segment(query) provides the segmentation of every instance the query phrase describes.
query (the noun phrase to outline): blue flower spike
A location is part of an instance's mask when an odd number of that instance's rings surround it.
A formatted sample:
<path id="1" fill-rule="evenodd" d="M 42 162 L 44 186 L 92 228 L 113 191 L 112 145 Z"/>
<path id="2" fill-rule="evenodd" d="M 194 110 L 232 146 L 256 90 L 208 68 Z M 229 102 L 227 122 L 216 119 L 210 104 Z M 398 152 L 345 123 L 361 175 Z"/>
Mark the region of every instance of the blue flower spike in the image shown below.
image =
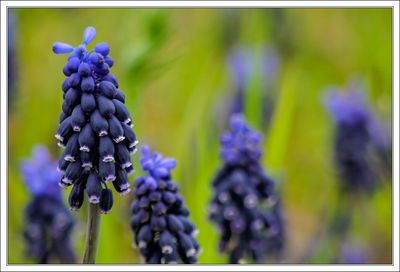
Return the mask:
<path id="1" fill-rule="evenodd" d="M 96 37 L 96 30 L 92 27 L 87 27 L 83 36 L 83 44 L 79 45 L 71 51 L 72 46 L 56 43 L 55 52 L 71 52 L 62 73 L 67 77 L 62 85 L 63 95 L 64 100 L 60 117 L 60 123 L 55 136 L 59 141 L 58 145 L 65 149 L 59 161 L 58 169 L 63 174 L 59 186 L 66 187 L 73 185 L 69 198 L 69 202 L 72 210 L 79 210 L 83 203 L 86 192 L 89 202 L 95 204 L 99 203 L 100 211 L 105 214 L 109 213 L 113 205 L 113 194 L 106 184 L 111 184 L 119 194 L 126 195 L 130 190 L 128 175 L 132 174 L 134 170 L 130 157 L 136 150 L 137 141 L 136 136 L 132 129 L 132 119 L 128 110 L 125 105 L 125 96 L 118 88 L 118 79 L 109 71 L 114 62 L 108 54 L 110 49 L 106 43 L 100 43 L 94 47 L 100 52 L 88 51 L 85 47 Z"/>
<path id="2" fill-rule="evenodd" d="M 230 119 L 231 130 L 223 133 L 221 137 L 221 157 L 224 163 L 213 180 L 213 185 L 215 194 L 209 206 L 209 219 L 217 224 L 221 232 L 219 247 L 220 251 L 228 253 L 230 263 L 239 263 L 246 259 L 250 259 L 258 263 L 262 263 L 266 255 L 279 255 L 283 247 L 283 227 L 281 215 L 280 203 L 274 188 L 274 181 L 266 175 L 259 161 L 262 154 L 260 147 L 261 135 L 248 126 L 242 114 L 233 114 Z"/>
<path id="3" fill-rule="evenodd" d="M 371 160 L 370 156 L 374 154 L 369 150 L 374 144 L 373 140 L 375 135 L 382 132 L 372 111 L 368 106 L 362 87 L 357 85 L 352 89 L 350 88 L 347 93 L 333 87 L 326 90 L 325 97 L 325 105 L 331 116 L 335 124 L 335 134 L 334 153 L 336 166 L 339 174 L 342 188 L 347 192 L 353 193 L 362 192 L 370 192 L 374 190 L 376 186 L 377 179 L 374 167 L 370 162 Z"/>
<path id="4" fill-rule="evenodd" d="M 195 238 L 197 231 L 196 227 L 188 219 L 189 213 L 188 209 L 183 205 L 183 200 L 179 193 L 179 189 L 176 183 L 171 180 L 171 170 L 176 167 L 176 161 L 171 158 L 166 158 L 158 153 L 152 153 L 148 145 L 141 148 L 142 155 L 141 164 L 143 169 L 148 175 L 137 178 L 135 182 L 136 187 L 134 191 L 135 200 L 132 206 L 132 210 L 131 227 L 135 234 L 135 243 L 146 263 L 152 263 L 156 264 L 167 263 L 171 264 L 180 262 L 187 263 L 197 263 L 197 257 L 200 252 L 199 244 Z"/>

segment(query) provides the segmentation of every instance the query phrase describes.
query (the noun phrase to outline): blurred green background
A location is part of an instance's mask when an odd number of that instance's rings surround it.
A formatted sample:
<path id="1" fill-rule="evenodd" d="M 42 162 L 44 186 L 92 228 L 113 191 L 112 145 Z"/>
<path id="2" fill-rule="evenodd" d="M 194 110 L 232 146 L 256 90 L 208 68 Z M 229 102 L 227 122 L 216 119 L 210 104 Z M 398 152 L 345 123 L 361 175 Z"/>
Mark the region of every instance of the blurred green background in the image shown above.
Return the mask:
<path id="1" fill-rule="evenodd" d="M 244 46 L 256 54 L 264 48 L 272 48 L 279 54 L 280 64 L 271 88 L 263 88 L 263 74 L 256 71 L 252 74 L 246 90 L 246 116 L 251 125 L 264 133 L 264 152 L 263 165 L 268 173 L 275 178 L 282 200 L 287 236 L 285 249 L 281 263 L 329 263 L 338 255 L 338 241 L 328 235 L 328 224 L 341 198 L 337 191 L 338 179 L 333 166 L 332 151 L 334 126 L 322 102 L 322 90 L 331 84 L 345 87 L 351 77 L 364 79 L 366 95 L 378 116 L 387 122 L 391 122 L 392 104 L 392 45 L 391 32 L 392 14 L 390 9 L 101 9 L 36 9 L 13 9 L 14 23 L 16 78 L 9 102 L 8 258 L 9 263 L 29 263 L 33 261 L 25 256 L 22 233 L 24 207 L 31 200 L 19 171 L 20 159 L 30 156 L 33 145 L 40 143 L 46 144 L 56 158 L 61 151 L 54 137 L 62 102 L 61 84 L 64 78 L 62 68 L 66 61 L 66 55 L 53 55 L 51 48 L 53 41 L 62 41 L 74 45 L 81 44 L 83 30 L 90 25 L 97 29 L 97 36 L 93 43 L 105 41 L 111 45 L 111 56 L 116 60 L 112 72 L 118 77 L 121 89 L 125 92 L 140 144 L 149 144 L 156 150 L 177 159 L 178 165 L 172 176 L 180 185 L 182 194 L 191 213 L 191 218 L 200 230 L 199 241 L 204 250 L 199 263 L 226 263 L 227 257 L 217 252 L 218 234 L 216 227 L 207 220 L 207 206 L 212 194 L 210 183 L 214 173 L 221 164 L 219 157 L 219 135 L 226 127 L 227 102 L 234 96 L 234 85 L 227 66 L 228 52 L 236 46 Z M 391 263 L 392 229 L 392 196 L 391 179 L 381 184 L 374 194 L 355 200 L 356 210 L 350 227 L 351 243 L 363 251 L 369 263 Z M 131 247 L 133 236 L 129 224 L 129 208 L 132 198 L 131 194 L 126 197 L 117 196 L 111 214 L 102 217 L 100 245 L 97 263 L 140 263 L 138 252 Z M 83 206 L 81 210 L 74 214 L 79 223 L 75 229 L 73 242 L 78 256 L 83 254 L 87 208 Z M 269 126 L 262 126 L 262 96 L 267 90 L 275 100 Z M 130 180 L 140 175 L 139 152 L 132 159 L 137 170 Z M 66 200 L 70 188 L 64 192 Z"/>

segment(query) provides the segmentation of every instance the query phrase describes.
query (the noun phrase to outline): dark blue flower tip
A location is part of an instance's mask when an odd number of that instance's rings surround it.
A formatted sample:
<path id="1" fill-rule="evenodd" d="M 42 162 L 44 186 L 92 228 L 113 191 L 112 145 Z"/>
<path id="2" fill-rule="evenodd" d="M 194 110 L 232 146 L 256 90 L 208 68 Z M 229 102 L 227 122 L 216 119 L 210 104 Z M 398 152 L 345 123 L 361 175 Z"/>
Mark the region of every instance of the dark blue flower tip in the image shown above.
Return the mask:
<path id="1" fill-rule="evenodd" d="M 100 82 L 98 87 L 102 94 L 110 99 L 114 97 L 116 93 L 116 88 L 111 82 L 107 81 L 104 81 Z"/>
<path id="2" fill-rule="evenodd" d="M 90 65 L 87 63 L 80 63 L 78 70 L 78 74 L 79 72 L 80 76 L 85 77 L 89 76 L 91 72 Z"/>
<path id="3" fill-rule="evenodd" d="M 70 206 L 70 210 L 72 211 L 76 211 L 80 209 L 83 203 L 84 197 L 84 187 L 79 184 L 75 184 L 69 196 L 69 199 L 68 199 Z"/>
<path id="4" fill-rule="evenodd" d="M 83 93 L 81 97 L 81 105 L 82 109 L 85 113 L 89 113 L 93 112 L 96 108 L 96 103 L 94 95 L 89 93 Z"/>
<path id="5" fill-rule="evenodd" d="M 83 42 L 86 46 L 87 45 L 95 38 L 96 34 L 96 29 L 94 27 L 90 26 L 86 28 L 84 32 L 83 38 Z"/>
<path id="6" fill-rule="evenodd" d="M 95 47 L 95 52 L 100 54 L 105 57 L 109 54 L 110 50 L 109 45 L 105 42 L 100 42 L 102 43 L 98 43 Z"/>
<path id="7" fill-rule="evenodd" d="M 101 95 L 100 95 L 98 96 L 97 97 L 97 104 L 99 111 L 104 117 L 109 118 L 115 113 L 115 107 L 113 102 L 109 99 Z"/>
<path id="8" fill-rule="evenodd" d="M 68 138 L 72 133 L 71 121 L 71 117 L 67 117 L 60 123 L 56 133 L 55 136 L 59 141 L 63 141 Z"/>
<path id="9" fill-rule="evenodd" d="M 127 124 L 123 123 L 121 123 L 122 127 L 123 127 L 125 140 L 124 141 L 127 145 L 129 149 L 134 149 L 138 143 L 138 140 L 136 139 L 136 135 L 133 131 L 131 127 Z"/>
<path id="10" fill-rule="evenodd" d="M 100 212 L 103 214 L 108 214 L 110 211 L 113 205 L 113 195 L 111 190 L 109 189 L 103 189 L 101 193 L 100 202 Z"/>
<path id="11" fill-rule="evenodd" d="M 81 167 L 85 169 L 86 170 L 91 170 L 89 169 L 93 168 L 95 159 L 94 158 L 94 152 L 87 152 L 82 150 L 80 153 Z"/>
<path id="12" fill-rule="evenodd" d="M 100 159 L 104 162 L 113 162 L 114 160 L 114 158 L 115 150 L 113 141 L 107 136 L 103 136 L 105 137 L 100 137 L 99 144 L 99 151 Z"/>
<path id="13" fill-rule="evenodd" d="M 102 191 L 103 187 L 102 189 L 101 183 L 96 172 L 92 172 L 89 176 L 87 181 L 86 190 L 89 200 L 90 203 L 96 204 L 100 202 L 100 199 Z"/>
<path id="14" fill-rule="evenodd" d="M 80 105 L 77 105 L 72 112 L 71 117 L 71 124 L 75 132 L 80 132 L 82 127 L 86 124 L 86 119 L 85 114 L 82 109 Z"/>
<path id="15" fill-rule="evenodd" d="M 77 133 L 73 133 L 71 137 L 69 138 L 64 151 L 65 156 L 65 160 L 73 162 L 75 161 L 79 153 L 79 144 L 78 140 L 79 136 Z"/>
<path id="16" fill-rule="evenodd" d="M 120 167 L 121 166 L 116 165 L 116 178 L 113 182 L 114 187 L 118 193 L 122 194 L 120 195 L 125 195 L 131 191 L 129 182 L 128 181 L 128 176 L 126 171 Z"/>
<path id="17" fill-rule="evenodd" d="M 87 123 L 80 132 L 78 138 L 79 146 L 80 151 L 85 152 L 89 152 L 93 149 L 94 149 L 96 142 L 95 138 L 95 134 L 90 124 L 88 123 Z"/>
<path id="18" fill-rule="evenodd" d="M 70 88 L 65 94 L 64 100 L 67 106 L 70 107 L 74 107 L 79 103 L 80 97 L 80 91 L 74 88 Z M 67 116 L 66 114 L 65 116 Z"/>
<path id="19" fill-rule="evenodd" d="M 74 49 L 74 47 L 68 44 L 60 42 L 55 42 L 53 45 L 52 49 L 55 54 L 63 54 L 72 52 Z"/>
<path id="20" fill-rule="evenodd" d="M 67 67 L 71 73 L 73 73 L 77 72 L 80 64 L 80 62 L 79 58 L 75 57 L 71 58 L 70 58 L 67 64 Z"/>
<path id="21" fill-rule="evenodd" d="M 126 146 L 122 143 L 117 143 L 119 144 L 115 144 L 115 150 L 116 160 L 119 165 L 124 169 L 129 167 L 132 166 L 132 163 L 130 159 L 130 154 Z"/>
<path id="22" fill-rule="evenodd" d="M 90 119 L 90 123 L 92 127 L 93 131 L 95 131 L 100 137 L 104 136 L 108 134 L 108 130 L 109 126 L 107 120 L 102 116 L 98 110 L 96 110 L 91 114 Z"/>
<path id="23" fill-rule="evenodd" d="M 111 162 L 104 162 L 103 160 L 99 160 L 98 164 L 99 172 L 99 177 L 102 178 L 103 181 L 107 183 L 107 182 L 111 182 L 115 180 L 116 178 L 115 167 L 115 163 Z"/>
<path id="24" fill-rule="evenodd" d="M 86 76 L 88 77 L 83 77 L 81 83 L 81 90 L 84 92 L 90 93 L 94 91 L 95 87 L 95 83 L 94 79 L 90 76 Z"/>
<path id="25" fill-rule="evenodd" d="M 72 184 L 81 176 L 82 170 L 81 163 L 78 161 L 73 161 L 75 162 L 71 162 L 66 169 L 64 177 L 62 180 L 67 184 Z"/>
<path id="26" fill-rule="evenodd" d="M 123 128 L 118 118 L 113 115 L 108 121 L 109 124 L 110 134 L 115 142 L 115 143 L 119 143 L 125 139 L 124 132 Z M 127 148 L 126 149 L 126 150 L 128 153 L 129 156 L 129 152 Z"/>
<path id="27" fill-rule="evenodd" d="M 126 124 L 127 124 L 132 121 L 128 110 L 124 104 L 120 101 L 116 99 L 112 99 L 113 104 L 114 102 L 115 110 L 116 110 L 115 115 L 118 119 Z"/>

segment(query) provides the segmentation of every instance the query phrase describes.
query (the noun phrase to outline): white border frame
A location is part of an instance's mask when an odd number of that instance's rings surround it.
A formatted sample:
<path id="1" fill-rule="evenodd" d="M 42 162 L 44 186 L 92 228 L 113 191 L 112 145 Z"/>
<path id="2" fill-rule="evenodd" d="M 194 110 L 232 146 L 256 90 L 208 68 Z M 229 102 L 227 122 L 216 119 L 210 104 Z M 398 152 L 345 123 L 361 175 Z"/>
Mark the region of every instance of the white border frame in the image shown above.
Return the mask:
<path id="1" fill-rule="evenodd" d="M 266 271 L 378 271 L 399 271 L 399 176 L 399 6 L 399 2 L 395 1 L 184 1 L 65 1 L 1 1 L 1 8 L 1 123 L 1 188 L 0 192 L 1 200 L 1 248 L 0 271 L 69 271 L 73 270 L 86 271 L 187 271 Z M 202 7 L 218 8 L 235 7 L 326 7 L 387 7 L 392 8 L 393 24 L 393 132 L 393 200 L 393 253 L 393 265 L 266 265 L 133 265 L 13 265 L 9 265 L 7 258 L 7 194 L 7 142 L 8 125 L 6 72 L 7 68 L 6 58 L 7 50 L 6 38 L 7 32 L 6 25 L 7 7 L 150 7 L 164 8 L 185 7 L 191 8 Z"/>

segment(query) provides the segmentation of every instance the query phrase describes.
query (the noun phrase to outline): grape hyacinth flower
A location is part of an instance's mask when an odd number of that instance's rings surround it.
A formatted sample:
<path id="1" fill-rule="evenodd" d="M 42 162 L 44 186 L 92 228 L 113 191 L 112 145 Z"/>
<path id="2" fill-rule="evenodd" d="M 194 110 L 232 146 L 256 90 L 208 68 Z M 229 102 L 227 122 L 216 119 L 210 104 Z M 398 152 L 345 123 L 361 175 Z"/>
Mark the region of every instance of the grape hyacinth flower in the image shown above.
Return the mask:
<path id="1" fill-rule="evenodd" d="M 252 72 L 252 61 L 251 56 L 248 51 L 243 48 L 234 48 L 230 53 L 227 60 L 231 78 L 234 83 L 235 89 L 235 95 L 230 111 L 232 114 L 237 113 L 242 113 L 244 109 L 245 90 Z"/>
<path id="2" fill-rule="evenodd" d="M 236 114 L 231 116 L 230 122 L 232 131 L 223 133 L 221 137 L 221 143 L 222 149 L 221 154 L 224 164 L 214 177 L 213 184 L 215 194 L 209 206 L 209 218 L 218 225 L 221 235 L 219 246 L 220 251 L 230 253 L 230 263 L 236 263 L 243 262 L 248 255 L 253 260 L 258 263 L 262 262 L 265 255 L 269 254 L 279 255 L 283 247 L 283 225 L 279 200 L 274 190 L 274 181 L 266 175 L 259 161 L 262 155 L 259 145 L 261 141 L 261 136 L 250 128 L 241 114 Z"/>
<path id="3" fill-rule="evenodd" d="M 171 180 L 171 170 L 176 167 L 176 161 L 171 158 L 164 158 L 160 153 L 151 153 L 150 149 L 147 145 L 142 148 L 142 159 L 140 160 L 143 170 L 147 172 L 147 176 L 138 177 L 135 181 L 134 195 L 136 199 L 132 206 L 132 211 L 131 226 L 135 234 L 135 243 L 138 248 L 145 262 L 154 264 L 167 263 L 177 263 L 180 261 L 191 264 L 197 262 L 197 257 L 200 252 L 200 247 L 195 237 L 198 232 L 195 226 L 188 219 L 189 213 L 188 209 L 183 205 L 183 200 L 179 193 L 178 185 Z"/>
<path id="4" fill-rule="evenodd" d="M 336 127 L 335 144 L 335 161 L 341 177 L 342 188 L 349 192 L 368 191 L 373 190 L 376 184 L 374 174 L 368 160 L 368 149 L 371 143 L 371 133 L 379 133 L 375 130 L 371 131 L 370 127 L 372 123 L 373 117 L 364 100 L 364 96 L 362 92 L 355 90 L 346 93 L 340 93 L 337 89 L 328 91 L 326 98 L 326 105 L 331 115 L 335 122 Z"/>
<path id="5" fill-rule="evenodd" d="M 72 217 L 63 202 L 60 189 L 58 185 L 61 176 L 56 170 L 57 162 L 52 160 L 47 150 L 44 146 L 35 146 L 31 159 L 25 160 L 21 163 L 21 172 L 25 182 L 33 198 L 26 208 L 25 213 L 25 223 L 24 236 L 28 249 L 28 255 L 36 259 L 37 262 L 43 264 L 51 262 L 70 263 L 75 263 L 75 256 L 71 247 L 70 240 L 70 234 L 75 223 Z"/>
<path id="6" fill-rule="evenodd" d="M 68 62 L 64 67 L 63 72 L 67 77 L 62 85 L 63 95 L 64 100 L 58 129 L 55 135 L 64 151 L 60 158 L 58 168 L 63 175 L 60 183 L 61 187 L 73 186 L 69 199 L 69 203 L 72 210 L 77 210 L 82 206 L 85 190 L 90 203 L 95 204 L 99 203 L 101 213 L 109 213 L 113 203 L 113 195 L 111 190 L 107 187 L 107 183 L 112 183 L 116 191 L 122 195 L 128 194 L 130 187 L 127 176 L 133 172 L 130 154 L 136 151 L 137 140 L 132 128 L 132 121 L 129 112 L 125 106 L 125 97 L 118 84 L 116 77 L 109 71 L 115 62 L 109 55 L 110 49 L 107 43 L 103 42 L 96 44 L 93 50 L 87 51 L 86 47 L 95 37 L 96 31 L 93 27 L 89 27 L 84 31 L 83 44 L 76 47 L 63 43 L 58 42 L 53 44 L 53 51 L 57 54 L 71 53 L 68 58 Z"/>
<path id="7" fill-rule="evenodd" d="M 272 115 L 275 102 L 275 88 L 274 84 L 275 84 L 280 64 L 280 59 L 278 54 L 273 47 L 266 47 L 262 49 L 260 56 L 249 48 L 243 47 L 234 47 L 229 54 L 227 63 L 230 72 L 230 76 L 234 84 L 235 96 L 234 96 L 230 110 L 230 114 L 243 113 L 245 108 L 245 102 L 246 90 L 253 74 L 260 73 L 262 78 L 262 87 L 263 91 L 261 96 L 262 102 L 262 124 L 265 128 L 269 123 Z"/>

